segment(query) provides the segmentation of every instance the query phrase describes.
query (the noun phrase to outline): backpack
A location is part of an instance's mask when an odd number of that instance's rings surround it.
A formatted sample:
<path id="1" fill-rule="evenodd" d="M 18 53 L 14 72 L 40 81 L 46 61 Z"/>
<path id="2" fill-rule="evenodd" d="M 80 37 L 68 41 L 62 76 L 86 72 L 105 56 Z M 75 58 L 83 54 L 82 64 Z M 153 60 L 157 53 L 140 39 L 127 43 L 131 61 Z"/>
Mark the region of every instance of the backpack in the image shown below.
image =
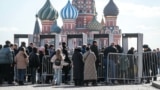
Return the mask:
<path id="1" fill-rule="evenodd" d="M 61 64 L 61 60 L 60 59 L 56 59 L 54 63 L 55 63 L 56 66 L 60 66 Z"/>

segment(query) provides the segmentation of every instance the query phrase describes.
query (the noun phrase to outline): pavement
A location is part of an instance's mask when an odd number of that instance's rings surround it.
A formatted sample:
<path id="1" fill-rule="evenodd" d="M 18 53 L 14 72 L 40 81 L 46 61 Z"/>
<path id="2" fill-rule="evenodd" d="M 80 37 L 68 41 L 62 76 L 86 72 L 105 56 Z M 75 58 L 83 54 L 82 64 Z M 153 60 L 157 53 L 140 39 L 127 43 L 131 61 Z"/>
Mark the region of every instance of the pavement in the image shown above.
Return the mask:
<path id="1" fill-rule="evenodd" d="M 152 86 L 158 88 L 160 90 L 160 81 L 154 81 L 153 83 L 152 81 Z"/>
<path id="2" fill-rule="evenodd" d="M 27 84 L 29 85 L 20 86 L 16 85 L 18 86 L 10 86 L 6 85 L 0 86 L 0 90 L 54 90 L 52 89 L 61 90 L 160 90 L 160 89 L 153 87 L 152 84 L 148 84 L 136 85 L 123 85 L 107 86 L 97 86 L 81 87 L 76 87 L 72 85 L 66 85 L 54 86 L 46 84 L 40 85 L 41 84 L 37 85 L 39 84 L 35 85 L 31 85 Z"/>

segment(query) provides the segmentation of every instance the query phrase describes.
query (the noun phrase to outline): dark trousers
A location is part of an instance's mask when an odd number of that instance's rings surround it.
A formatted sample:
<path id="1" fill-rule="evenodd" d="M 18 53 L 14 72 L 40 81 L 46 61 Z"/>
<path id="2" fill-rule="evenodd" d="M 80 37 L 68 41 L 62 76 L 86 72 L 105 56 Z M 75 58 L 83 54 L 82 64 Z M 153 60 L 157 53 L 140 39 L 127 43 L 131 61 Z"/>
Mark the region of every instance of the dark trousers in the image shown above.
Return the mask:
<path id="1" fill-rule="evenodd" d="M 12 64 L 12 68 L 11 66 L 9 71 L 11 72 L 9 72 L 10 82 L 13 82 L 14 80 L 14 66 Z"/>
<path id="2" fill-rule="evenodd" d="M 63 71 L 64 75 L 63 82 L 66 83 L 68 82 L 70 78 L 68 77 L 69 73 L 69 70 L 65 70 Z"/>
<path id="3" fill-rule="evenodd" d="M 4 79 L 6 78 L 7 82 L 10 83 L 12 82 L 12 77 L 11 79 L 10 72 L 11 64 L 0 64 L 0 84 L 2 84 Z"/>
<path id="4" fill-rule="evenodd" d="M 38 69 L 34 68 L 31 68 L 31 78 L 32 84 L 35 84 L 36 82 L 36 70 Z"/>
<path id="5" fill-rule="evenodd" d="M 82 79 L 74 79 L 75 85 L 76 86 L 83 86 L 83 84 L 84 84 Z"/>

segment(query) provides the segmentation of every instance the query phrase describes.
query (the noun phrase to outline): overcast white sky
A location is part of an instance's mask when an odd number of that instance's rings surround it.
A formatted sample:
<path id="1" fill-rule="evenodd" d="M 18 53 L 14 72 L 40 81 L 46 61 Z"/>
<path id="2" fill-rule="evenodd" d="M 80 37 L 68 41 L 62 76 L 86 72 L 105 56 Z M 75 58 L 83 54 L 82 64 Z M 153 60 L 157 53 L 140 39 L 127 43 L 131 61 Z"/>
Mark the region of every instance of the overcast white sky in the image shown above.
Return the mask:
<path id="1" fill-rule="evenodd" d="M 117 22 L 119 26 L 123 33 L 143 33 L 144 35 L 144 43 L 149 45 L 152 49 L 155 48 L 160 47 L 159 37 L 160 37 L 160 10 L 160 0 L 114 0 L 119 9 L 119 13 Z M 1 0 L 0 3 L 0 44 L 4 44 L 5 40 L 9 40 L 13 42 L 13 35 L 21 33 L 28 34 L 34 33 L 33 32 L 35 21 L 35 15 L 40 9 L 44 4 L 47 0 Z M 98 20 L 100 21 L 102 17 L 103 13 L 103 10 L 105 6 L 109 1 L 110 0 L 95 0 L 98 14 Z M 50 0 L 55 9 L 59 11 L 64 7 L 68 0 Z M 136 44 L 134 39 L 129 39 L 130 41 L 130 46 L 135 46 Z M 62 20 L 60 16 L 59 15 L 58 21 L 58 25 L 62 27 Z"/>

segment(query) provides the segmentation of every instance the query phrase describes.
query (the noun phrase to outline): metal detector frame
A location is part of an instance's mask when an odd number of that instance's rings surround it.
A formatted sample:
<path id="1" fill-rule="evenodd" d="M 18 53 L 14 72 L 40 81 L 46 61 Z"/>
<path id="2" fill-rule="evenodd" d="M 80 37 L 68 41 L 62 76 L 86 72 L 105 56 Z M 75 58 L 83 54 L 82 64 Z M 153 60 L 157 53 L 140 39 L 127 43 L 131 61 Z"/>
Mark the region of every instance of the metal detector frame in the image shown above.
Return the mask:
<path id="1" fill-rule="evenodd" d="M 87 35 L 84 33 L 80 34 L 68 34 L 67 37 L 67 44 L 69 47 L 69 39 L 80 38 L 82 39 L 82 44 L 84 44 L 82 45 L 87 44 Z"/>
<path id="2" fill-rule="evenodd" d="M 54 41 L 55 49 L 58 49 L 59 47 L 59 45 L 61 41 L 60 35 L 56 34 L 52 35 L 48 35 L 42 34 L 40 36 L 40 41 L 41 45 L 45 44 L 43 40 L 46 39 L 53 39 L 54 37 Z"/>
<path id="3" fill-rule="evenodd" d="M 18 44 L 19 47 L 19 39 L 22 38 L 28 38 L 28 44 L 32 42 L 33 42 L 33 35 L 29 34 L 14 34 L 14 43 Z"/>
<path id="4" fill-rule="evenodd" d="M 128 38 L 137 38 L 137 49 L 138 63 L 138 83 L 142 82 L 141 81 L 142 75 L 142 71 L 143 64 L 142 61 L 143 63 L 142 58 L 143 47 L 142 49 L 143 43 L 143 34 L 141 33 L 123 33 L 122 36 L 122 45 L 124 53 L 127 53 L 128 51 Z"/>
<path id="5" fill-rule="evenodd" d="M 104 38 L 108 38 L 108 47 L 112 42 L 113 44 L 114 39 L 113 38 L 113 34 L 94 34 L 94 38 L 93 36 L 94 40 L 97 39 Z"/>

